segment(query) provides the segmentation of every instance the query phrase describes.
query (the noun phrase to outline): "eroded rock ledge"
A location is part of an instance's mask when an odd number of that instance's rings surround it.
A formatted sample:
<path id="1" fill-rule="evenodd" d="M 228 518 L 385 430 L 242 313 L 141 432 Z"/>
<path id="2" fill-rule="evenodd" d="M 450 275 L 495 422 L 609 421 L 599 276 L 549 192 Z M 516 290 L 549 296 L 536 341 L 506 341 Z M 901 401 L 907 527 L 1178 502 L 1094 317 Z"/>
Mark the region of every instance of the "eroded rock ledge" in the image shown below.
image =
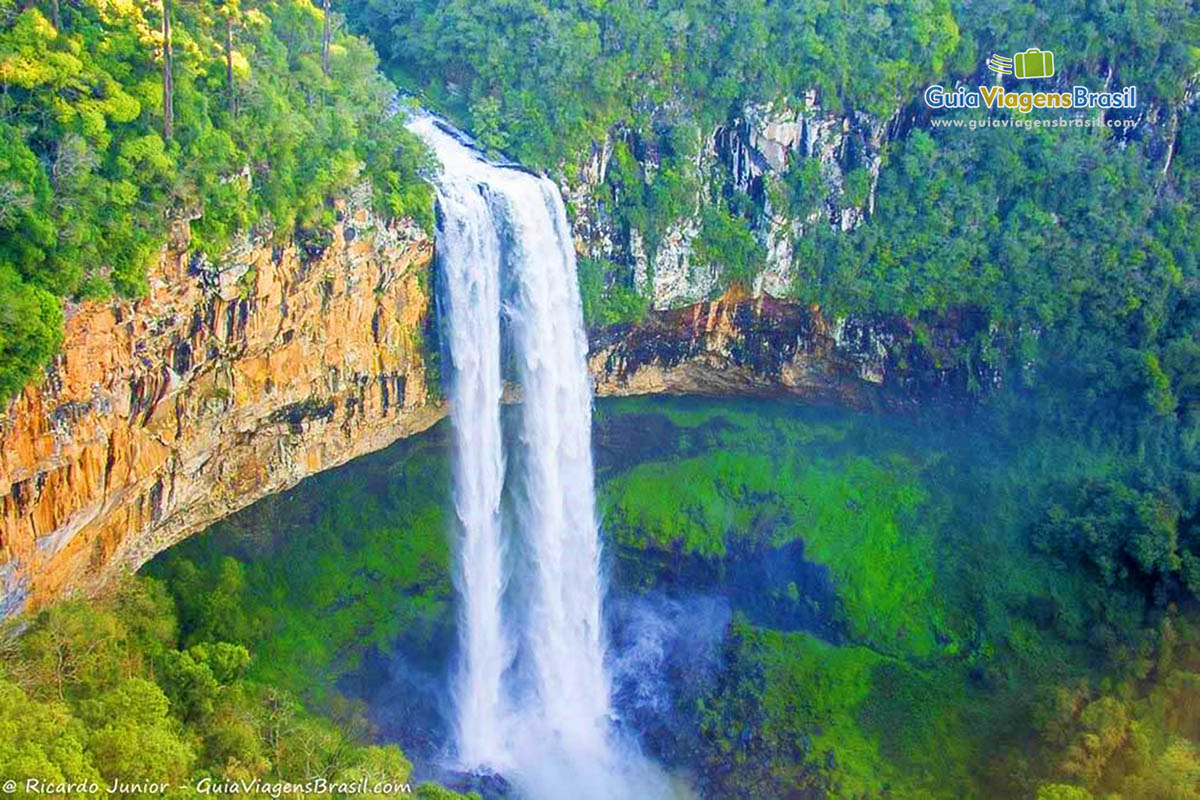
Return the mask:
<path id="1" fill-rule="evenodd" d="M 41 386 L 24 390 L 0 420 L 0 617 L 78 589 L 85 592 L 122 568 L 135 568 L 163 548 L 267 494 L 290 487 L 303 478 L 425 428 L 441 417 L 441 407 L 427 396 L 423 334 L 428 313 L 432 241 L 418 229 L 405 223 L 386 224 L 372 215 L 364 193 L 341 208 L 341 220 L 329 233 L 297 237 L 285 247 L 266 241 L 245 241 L 217 266 L 185 257 L 186 225 L 176 231 L 175 242 L 151 273 L 149 296 L 135 302 L 86 303 L 69 310 L 64 346 Z"/>
<path id="2" fill-rule="evenodd" d="M 300 235 L 286 246 L 246 241 L 217 266 L 185 257 L 186 229 L 152 272 L 149 295 L 138 302 L 86 303 L 70 310 L 64 347 L 41 386 L 27 389 L 0 419 L 0 618 L 70 593 L 88 593 L 122 570 L 134 570 L 157 552 L 264 496 L 291 487 L 306 477 L 425 429 L 444 416 L 446 406 L 428 392 L 425 335 L 430 329 L 432 241 L 416 227 L 375 219 L 362 196 L 343 207 L 342 220 L 329 233 Z M 999 380 L 970 359 L 952 358 L 975 340 L 983 319 L 964 311 L 913 320 L 885 316 L 831 320 L 819 309 L 773 299 L 729 297 L 673 311 L 655 312 L 641 323 L 592 332 L 589 360 L 598 396 L 656 393 L 790 397 L 860 409 L 906 409 L 937 402 L 968 402 L 974 391 Z"/>
<path id="3" fill-rule="evenodd" d="M 996 385 L 1001 379 L 978 359 L 964 359 L 959 356 L 973 348 L 986 324 L 983 315 L 960 309 L 941 315 L 923 315 L 915 320 L 885 315 L 830 319 L 818 308 L 761 296 L 753 298 L 728 297 L 678 310 L 651 313 L 642 324 L 617 326 L 593 334 L 589 359 L 598 394 L 619 396 L 650 393 L 789 397 L 864 410 L 916 408 L 935 398 L 939 404 L 967 404 L 980 391 Z"/>

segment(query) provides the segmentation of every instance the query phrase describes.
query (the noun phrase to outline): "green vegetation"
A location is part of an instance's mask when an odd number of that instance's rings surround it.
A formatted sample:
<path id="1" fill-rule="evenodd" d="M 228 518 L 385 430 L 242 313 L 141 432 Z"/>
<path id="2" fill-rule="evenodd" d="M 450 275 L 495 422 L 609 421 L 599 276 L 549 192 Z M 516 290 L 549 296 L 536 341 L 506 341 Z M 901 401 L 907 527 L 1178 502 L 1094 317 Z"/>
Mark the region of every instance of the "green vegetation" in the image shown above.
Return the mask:
<path id="1" fill-rule="evenodd" d="M 370 730 L 360 705 L 335 697 L 328 700 L 320 717 L 306 710 L 292 693 L 247 677 L 258 656 L 246 647 L 206 636 L 197 629 L 182 635 L 171 597 L 161 581 L 135 577 L 100 601 L 65 601 L 7 628 L 0 660 L 0 779 L 17 781 L 16 797 L 144 796 L 136 784 L 166 784 L 151 794 L 185 798 L 200 781 L 273 784 L 323 781 L 351 786 L 347 791 L 322 791 L 316 783 L 290 797 L 354 797 L 356 784 L 366 779 L 369 796 L 391 796 L 393 792 L 373 791 L 377 782 L 408 783 L 412 766 L 397 746 L 369 744 Z M 437 787 L 419 787 L 416 797 L 459 797 Z M 70 789 L 26 790 L 30 779 L 52 787 L 66 783 Z M 225 620 L 215 615 L 204 622 L 218 628 Z"/>
<path id="2" fill-rule="evenodd" d="M 694 254 L 699 263 L 718 266 L 723 285 L 739 284 L 744 287 L 749 287 L 765 262 L 764 248 L 757 241 L 744 218 L 732 215 L 727 208 L 716 205 L 707 205 L 704 210 L 699 234 L 694 243 Z"/>
<path id="3" fill-rule="evenodd" d="M 925 499 L 925 490 L 914 481 L 914 466 L 900 457 L 885 466 L 853 455 L 830 461 L 807 454 L 802 448 L 785 444 L 776 451 L 739 446 L 732 435 L 721 448 L 690 458 L 641 464 L 603 486 L 604 498 L 613 498 L 604 519 L 615 540 L 625 546 L 674 550 L 716 560 L 728 555 L 730 548 L 777 547 L 802 538 L 807 557 L 830 567 L 840 589 L 841 612 L 855 636 L 886 650 L 899 648 L 928 656 L 934 646 L 934 620 L 938 603 L 932 592 L 931 537 L 914 515 Z"/>
<path id="4" fill-rule="evenodd" d="M 699 146 L 696 129 L 685 124 L 671 129 L 656 141 L 659 147 L 657 167 L 650 174 L 624 141 L 618 142 L 614 148 L 608 182 L 616 203 L 616 216 L 620 222 L 643 233 L 648 253 L 654 252 L 668 229 L 684 215 L 695 213 L 699 206 L 700 177 L 695 162 Z"/>
<path id="5" fill-rule="evenodd" d="M 612 279 L 619 273 L 613 266 L 593 258 L 581 258 L 578 265 L 579 283 L 585 321 L 588 326 L 607 326 L 622 322 L 640 321 L 649 309 L 649 301 L 632 284 L 632 273 L 624 282 Z"/>
<path id="6" fill-rule="evenodd" d="M 322 68 L 322 14 L 305 0 L 254 2 L 180 2 L 171 7 L 171 112 L 164 103 L 162 5 L 133 2 L 55 2 L 47 4 L 0 3 L 0 291 L 0 403 L 23 386 L 54 353 L 61 340 L 60 298 L 104 297 L 114 291 L 132 297 L 144 292 L 146 271 L 176 222 L 190 219 L 191 247 L 215 259 L 239 232 L 272 230 L 282 238 L 297 226 L 320 227 L 333 222 L 331 197 L 370 177 L 380 211 L 392 216 L 409 215 L 428 225 L 432 219 L 431 192 L 420 178 L 425 152 L 397 119 L 385 113 L 394 89 L 378 74 L 375 54 L 364 41 L 341 32 L 331 40 L 328 70 Z"/>
<path id="7" fill-rule="evenodd" d="M 1135 143 L 1120 149 L 1105 137 L 1051 128 L 1020 132 L 986 127 L 972 133 L 916 130 L 896 147 L 880 179 L 874 217 L 850 235 L 819 230 L 801 242 L 796 283 L 797 297 L 839 311 L 886 311 L 913 316 L 927 310 L 968 306 L 983 309 L 1011 346 L 989 357 L 1002 365 L 1015 357 L 1034 367 L 1023 375 L 1028 382 L 1085 394 L 1089 413 L 1106 404 L 1128 420 L 1174 417 L 1180 394 L 1190 392 L 1190 378 L 1161 366 L 1184 352 L 1195 323 L 1188 298 L 1196 267 L 1197 219 L 1193 192 L 1184 197 L 1163 188 L 1161 167 Z M 1181 190 L 1195 184 L 1200 155 L 1184 147 L 1171 168 Z"/>
<path id="8" fill-rule="evenodd" d="M 1171 611 L 1162 618 L 1157 632 L 1138 660 L 1128 665 L 1122 679 L 1096 685 L 1085 680 L 1053 689 L 1040 700 L 1035 716 L 1035 737 L 1025 739 L 1023 746 L 998 757 L 989 768 L 992 781 L 1010 795 L 1036 796 L 1040 800 L 1083 800 L 1115 797 L 1148 800 L 1163 798 L 1186 800 L 1200 796 L 1200 732 L 1195 711 L 1200 704 L 1200 630 Z M 1031 772 L 1051 776 L 1035 787 L 1028 777 Z"/>
<path id="9" fill-rule="evenodd" d="M 668 586 L 702 571 L 680 569 L 679 558 L 708 562 L 740 615 L 728 631 L 716 683 L 683 695 L 676 709 L 685 720 L 679 752 L 697 754 L 692 765 L 715 784 L 711 796 L 746 798 L 809 792 L 849 797 L 1022 798 L 1059 791 L 1087 791 L 1098 797 L 1169 797 L 1156 775 L 1200 775 L 1200 732 L 1188 714 L 1167 715 L 1170 702 L 1194 703 L 1200 651 L 1196 593 L 1185 584 L 1190 524 L 1179 522 L 1163 494 L 1130 489 L 1125 480 L 1141 471 L 1139 455 L 1042 431 L 1023 434 L 990 429 L 1004 414 L 935 425 L 849 417 L 772 405 L 740 405 L 702 401 L 622 400 L 598 407 L 601 430 L 629 419 L 658 438 L 638 456 L 602 463 L 601 499 L 606 529 L 629 558 L 648 557 Z M 834 605 L 812 607 L 822 592 L 802 570 L 743 573 L 733 569 L 738 560 L 764 563 L 798 540 L 804 559 L 828 571 Z M 771 628 L 772 624 L 811 626 L 811 633 Z M 1122 708 L 1111 721 L 1098 709 Z M 1108 743 L 1094 753 L 1093 734 Z"/>
<path id="10" fill-rule="evenodd" d="M 146 571 L 164 579 L 176 599 L 185 644 L 216 639 L 254 648 L 256 656 L 248 671 L 252 678 L 287 689 L 306 700 L 323 702 L 336 679 L 358 667 L 365 651 L 387 652 L 399 639 L 420 652 L 435 650 L 449 623 L 451 595 L 447 509 L 444 504 L 450 481 L 447 461 L 436 439 L 427 437 L 360 460 L 352 466 L 316 476 L 299 489 L 266 500 L 162 555 Z"/>
<path id="11" fill-rule="evenodd" d="M 816 90 L 826 108 L 861 108 L 885 115 L 925 79 L 940 72 L 960 39 L 949 2 L 908 2 L 871 6 L 848 2 L 800 5 L 726 0 L 643 2 L 636 0 L 567 0 L 527 5 L 495 0 L 480 2 L 424 0 L 356 0 L 349 5 L 349 17 L 373 38 L 401 81 L 425 92 L 431 102 L 456 114 L 490 146 L 506 150 L 529 165 L 547 168 L 575 160 L 617 125 L 646 126 L 652 106 L 669 103 L 688 110 L 702 126 L 710 126 L 744 103 L 772 101 L 801 102 L 805 90 Z"/>
<path id="12" fill-rule="evenodd" d="M 953 682 L 940 675 L 938 680 L 862 646 L 833 647 L 806 633 L 786 633 L 754 627 L 736 619 L 726 639 L 726 662 L 714 688 L 698 701 L 699 737 L 706 745 L 707 769 L 726 776 L 712 796 L 739 798 L 778 796 L 781 791 L 807 789 L 839 797 L 875 797 L 886 791 L 895 797 L 964 797 L 970 792 L 966 767 L 970 760 L 969 740 L 960 736 L 961 726 Z M 749 736 L 729 735 L 752 722 Z"/>
<path id="13" fill-rule="evenodd" d="M 1039 366 L 1082 347 L 1095 363 L 1090 375 L 1124 392 L 1146 379 L 1128 349 L 1161 359 L 1163 345 L 1192 325 L 1175 310 L 1192 283 L 1196 248 L 1197 112 L 1183 100 L 1200 64 L 1200 29 L 1191 0 L 1161 0 L 1100 6 L 1068 0 L 1049 5 L 1018 1 L 998 10 L 959 0 L 881 4 L 604 0 L 556 0 L 532 5 L 431 0 L 350 0 L 348 17 L 378 45 L 395 79 L 496 147 L 533 166 L 573 176 L 601 140 L 614 143 L 606 182 L 596 197 L 622 230 L 638 229 L 651 256 L 665 233 L 686 214 L 704 223 L 697 257 L 721 266 L 721 284 L 744 283 L 758 271 L 768 207 L 806 225 L 796 244 L 796 297 L 840 311 L 917 313 L 962 305 L 982 308 L 1016 340 L 1021 360 L 1040 348 Z M 1032 43 L 1054 52 L 1061 86 L 1138 86 L 1141 123 L 1129 136 L 1095 129 L 931 128 L 921 119 L 919 93 L 927 84 L 991 79 L 980 65 L 986 54 L 1022 51 Z M 855 127 L 828 172 L 845 172 L 838 183 L 816 159 L 795 159 L 760 191 L 733 180 L 730 163 L 700 164 L 695 155 L 719 126 L 729 133 L 747 108 L 764 105 L 845 116 Z M 906 107 L 919 117 L 911 129 L 901 123 L 882 148 L 878 200 L 865 223 L 849 233 L 809 222 L 828 200 L 834 210 L 866 206 L 871 189 L 862 113 L 881 125 Z M 618 279 L 584 281 L 585 292 L 629 285 L 620 263 L 611 267 Z"/>
<path id="14" fill-rule="evenodd" d="M 1115 798 L 1142 800 L 1184 800 L 1200 796 L 1200 731 L 1195 710 L 1200 699 L 1200 632 L 1168 616 L 1138 675 L 1099 688 L 1085 680 L 1047 690 L 1013 714 L 1011 738 L 989 738 L 973 725 L 993 725 L 1007 710 L 971 685 L 953 666 L 924 670 L 857 645 L 834 647 L 803 633 L 785 633 L 758 628 L 736 619 L 727 637 L 724 665 L 714 686 L 697 700 L 696 720 L 707 773 L 718 781 L 712 796 L 735 798 L 782 796 L 789 791 L 809 791 L 822 796 L 922 798 L 1003 797 L 1060 800 Z"/>

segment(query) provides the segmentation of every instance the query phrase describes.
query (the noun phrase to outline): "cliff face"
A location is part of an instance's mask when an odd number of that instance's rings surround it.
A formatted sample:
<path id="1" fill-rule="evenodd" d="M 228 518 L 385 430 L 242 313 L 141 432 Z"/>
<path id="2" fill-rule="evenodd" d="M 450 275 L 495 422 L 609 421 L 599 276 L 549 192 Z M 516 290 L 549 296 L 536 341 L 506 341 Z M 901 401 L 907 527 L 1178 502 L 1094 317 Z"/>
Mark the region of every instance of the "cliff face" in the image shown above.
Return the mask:
<path id="1" fill-rule="evenodd" d="M 123 569 L 134 569 L 164 548 L 268 494 L 288 488 L 306 477 L 425 429 L 443 416 L 446 407 L 428 391 L 422 334 L 428 324 L 432 243 L 418 230 L 382 227 L 360 204 L 324 240 L 302 239 L 283 248 L 247 243 L 216 268 L 192 265 L 176 253 L 165 256 L 153 274 L 151 295 L 135 303 L 84 304 L 68 319 L 66 344 L 43 385 L 23 392 L 1 423 L 0 481 L 5 491 L 0 502 L 0 617 L 69 593 L 86 593 Z M 963 313 L 917 320 L 888 317 L 828 319 L 819 309 L 761 297 L 731 297 L 650 315 L 643 323 L 592 331 L 589 363 L 599 397 L 658 393 L 789 397 L 862 409 L 908 409 L 927 402 L 969 402 L 969 387 L 996 383 L 1000 376 L 941 365 L 941 356 L 965 345 L 981 321 Z"/>
<path id="2" fill-rule="evenodd" d="M 304 477 L 427 427 L 441 415 L 441 405 L 427 395 L 423 333 L 430 307 L 432 241 L 416 227 L 374 219 L 363 196 L 348 201 L 331 233 L 297 237 L 285 246 L 246 240 L 217 265 L 185 257 L 186 225 L 151 274 L 149 296 L 135 302 L 86 303 L 69 310 L 64 347 L 42 383 L 13 401 L 0 424 L 0 617 L 74 590 L 85 591 L 123 568 L 135 568 L 163 548 L 260 497 L 295 484 Z"/>
<path id="3" fill-rule="evenodd" d="M 598 395 L 654 394 L 747 395 L 796 398 L 864 410 L 905 410 L 929 403 L 932 397 L 940 404 L 968 404 L 978 391 L 998 385 L 1002 376 L 976 360 L 970 368 L 952 354 L 968 346 L 984 324 L 983 316 L 962 311 L 912 320 L 891 316 L 827 318 L 821 310 L 760 295 L 753 298 L 728 297 L 678 310 L 652 313 L 640 326 L 620 325 L 593 335 L 589 360 Z"/>
<path id="4" fill-rule="evenodd" d="M 622 218 L 615 206 L 630 194 L 628 166 L 622 175 L 618 150 L 623 147 L 637 165 L 638 177 L 652 195 L 667 163 L 659 131 L 685 121 L 688 115 L 671 103 L 646 111 L 655 122 L 642 132 L 619 127 L 611 131 L 575 164 L 560 169 L 559 181 L 573 211 L 573 227 L 579 253 L 605 264 L 607 284 L 634 287 L 659 312 L 714 298 L 726 284 L 719 265 L 697 259 L 696 243 L 702 232 L 704 210 L 731 196 L 738 196 L 754 237 L 763 248 L 764 258 L 751 289 L 781 298 L 795 295 L 801 244 L 821 227 L 845 233 L 861 225 L 875 210 L 877 190 L 887 150 L 914 129 L 929 130 L 930 111 L 918 97 L 897 105 L 885 118 L 860 111 L 823 108 L 815 91 L 807 93 L 798 109 L 769 105 L 748 105 L 722 124 L 698 130 L 697 153 L 685 164 L 674 163 L 673 170 L 690 174 L 692 194 L 681 215 L 650 235 L 654 220 Z M 1136 113 L 1137 126 L 1111 129 L 1115 147 L 1135 141 L 1165 175 L 1177 146 L 1182 112 L 1196 102 L 1194 88 L 1175 104 L 1146 99 Z M 1049 91 L 1068 91 L 1074 85 L 1097 77 L 1059 73 Z M 979 72 L 965 83 L 985 86 L 995 78 L 981 65 Z"/>
<path id="5" fill-rule="evenodd" d="M 0 419 L 0 617 L 72 592 L 86 593 L 124 569 L 135 569 L 156 553 L 245 505 L 318 472 L 427 428 L 446 411 L 438 396 L 431 396 L 425 332 L 431 330 L 432 240 L 411 225 L 378 221 L 363 195 L 347 201 L 332 231 L 299 234 L 285 246 L 246 239 L 217 264 L 186 256 L 186 225 L 151 274 L 149 295 L 136 302 L 88 303 L 69 309 L 64 348 L 40 386 L 26 389 Z M 599 396 L 657 393 L 793 397 L 863 409 L 905 409 L 930 400 L 963 402 L 1001 379 L 950 355 L 976 343 L 982 320 L 966 312 L 909 320 L 885 316 L 831 319 L 819 309 L 775 299 L 760 285 L 753 297 L 723 297 L 650 313 L 643 323 L 592 331 L 589 361 Z M 711 291 L 680 254 L 682 273 L 654 267 L 656 305 L 673 306 Z M 591 230 L 586 203 L 575 216 L 582 250 L 604 246 L 611 231 L 602 220 Z M 740 152 L 746 177 L 773 151 L 760 137 L 753 152 L 725 143 L 721 153 Z M 819 149 L 823 134 L 805 134 L 807 123 L 769 134 Z"/>
<path id="6" fill-rule="evenodd" d="M 873 208 L 876 187 L 890 130 L 898 125 L 899 108 L 887 122 L 860 112 L 831 113 L 821 108 L 815 93 L 808 93 L 804 112 L 765 105 L 747 107 L 735 118 L 706 132 L 690 169 L 698 180 L 693 209 L 662 232 L 653 250 L 647 243 L 647 232 L 623 223 L 612 215 L 607 182 L 618 141 L 623 141 L 640 165 L 650 187 L 663 166 L 655 137 L 624 130 L 615 130 L 594 146 L 571 180 L 559 181 L 575 213 L 573 224 L 579 251 L 584 255 L 631 268 L 633 285 L 650 299 L 653 309 L 666 310 L 709 299 L 721 289 L 720 271 L 716 265 L 698 263 L 694 253 L 704 207 L 723 194 L 736 192 L 752 199 L 758 210 L 753 221 L 755 234 L 765 248 L 765 263 L 753 290 L 783 297 L 793 291 L 795 243 L 807 231 L 824 224 L 845 231 L 857 226 Z M 814 165 L 822 199 L 803 218 L 794 215 L 778 204 L 788 171 L 801 169 L 807 164 Z M 853 172 L 868 185 L 861 199 L 850 203 L 843 190 Z M 675 109 L 662 107 L 654 113 L 666 123 L 675 118 Z"/>

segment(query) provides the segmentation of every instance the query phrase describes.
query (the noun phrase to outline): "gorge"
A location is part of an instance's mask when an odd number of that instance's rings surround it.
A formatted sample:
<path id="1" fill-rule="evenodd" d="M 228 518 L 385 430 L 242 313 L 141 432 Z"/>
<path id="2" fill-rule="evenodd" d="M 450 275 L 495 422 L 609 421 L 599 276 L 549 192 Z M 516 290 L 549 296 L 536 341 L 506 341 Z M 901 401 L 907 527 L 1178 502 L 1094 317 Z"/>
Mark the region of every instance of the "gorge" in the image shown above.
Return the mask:
<path id="1" fill-rule="evenodd" d="M 151 271 L 149 296 L 139 300 L 87 301 L 70 308 L 65 343 L 42 382 L 14 397 L 0 426 L 0 519 L 2 610 L 10 615 L 28 604 L 35 608 L 69 592 L 87 593 L 224 515 L 314 473 L 428 427 L 447 412 L 441 399 L 432 306 L 433 239 L 410 223 L 382 220 L 368 205 L 369 187 L 361 186 L 339 205 L 339 220 L 326 232 L 306 232 L 280 244 L 248 236 L 214 263 L 190 260 L 188 224 L 182 223 Z M 856 408 L 911 410 L 938 396 L 963 404 L 969 383 L 996 379 L 983 364 L 967 368 L 951 360 L 981 323 L 969 314 L 932 315 L 916 321 L 893 315 L 834 315 L 795 302 L 733 295 L 649 315 L 641 322 L 591 330 L 588 363 L 599 395 L 725 393 L 794 397 Z"/>
<path id="2" fill-rule="evenodd" d="M 222 516 L 316 472 L 429 427 L 445 413 L 431 356 L 441 347 L 459 436 L 458 514 L 469 530 L 459 579 L 465 599 L 458 735 L 464 765 L 497 769 L 529 791 L 549 796 L 586 762 L 593 788 L 634 781 L 643 793 L 662 780 L 625 737 L 610 730 L 595 526 L 590 487 L 590 405 L 584 358 L 600 394 L 672 393 L 790 395 L 859 408 L 917 408 L 932 393 L 966 387 L 962 371 L 936 368 L 934 351 L 900 318 L 826 320 L 820 311 L 763 297 L 730 297 L 648 317 L 641 325 L 593 332 L 591 353 L 583 333 L 564 213 L 553 186 L 518 169 L 488 167 L 449 135 L 434 129 L 439 155 L 463 173 L 442 180 L 438 247 L 417 229 L 372 215 L 360 192 L 344 202 L 329 236 L 300 236 L 283 248 L 247 239 L 215 265 L 185 259 L 186 227 L 155 273 L 151 297 L 138 303 L 83 303 L 68 322 L 72 337 L 53 370 L 60 376 L 19 398 L 8 424 L 11 491 L 5 494 L 14 553 L 6 572 L 6 612 L 44 604 L 63 592 L 90 592 Z M 507 553 L 530 580 L 518 618 L 539 632 L 517 645 L 500 615 L 506 579 L 499 507 L 506 462 L 501 447 L 502 359 L 511 365 L 529 417 L 511 463 L 529 471 L 516 492 L 521 528 L 542 534 L 521 553 Z M 431 347 L 433 286 L 443 291 L 444 341 Z M 936 346 L 949 347 L 970 328 L 948 318 Z M 502 677 L 520 649 L 528 651 L 516 688 Z M 561 548 L 554 519 L 568 520 L 581 539 Z M 525 356 L 501 358 L 501 318 L 509 345 Z M 538 284 L 546 265 L 558 265 L 556 286 Z M 545 760 L 546 736 L 560 742 L 560 759 Z M 521 222 L 539 202 L 547 209 L 541 221 Z M 543 692 L 551 702 L 543 709 L 529 699 Z M 541 452 L 529 443 L 560 443 Z M 482 174 L 494 181 L 481 193 Z M 559 615 L 573 606 L 576 620 Z"/>
<path id="3" fill-rule="evenodd" d="M 227 0 L 0 2 L 0 787 L 35 776 L 66 785 L 171 786 L 171 798 L 210 785 L 305 783 L 298 796 L 410 793 L 420 800 L 826 800 L 1200 800 L 1200 33 L 1194 0 L 974 3 L 957 0 L 809 3 L 750 0 Z M 1016 111 L 928 106 L 925 86 L 1124 93 L 1136 107 Z M 990 66 L 1031 48 L 1053 53 L 1054 74 L 1028 80 Z"/>

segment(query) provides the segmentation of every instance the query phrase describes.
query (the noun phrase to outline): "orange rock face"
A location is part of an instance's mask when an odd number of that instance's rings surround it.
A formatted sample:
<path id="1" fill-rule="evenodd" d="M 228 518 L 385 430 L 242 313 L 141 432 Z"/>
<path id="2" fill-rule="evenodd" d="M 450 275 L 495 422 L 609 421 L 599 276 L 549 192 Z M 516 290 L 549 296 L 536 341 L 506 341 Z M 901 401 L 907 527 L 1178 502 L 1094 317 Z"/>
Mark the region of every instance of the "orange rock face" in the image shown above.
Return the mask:
<path id="1" fill-rule="evenodd" d="M 432 240 L 412 225 L 381 223 L 360 197 L 343 207 L 343 220 L 327 233 L 299 237 L 284 247 L 246 241 L 215 266 L 185 257 L 182 245 L 168 251 L 151 275 L 149 296 L 135 302 L 88 303 L 69 309 L 64 347 L 40 385 L 26 389 L 0 417 L 0 618 L 67 594 L 89 592 L 123 570 L 133 570 L 166 547 L 265 495 L 289 488 L 306 477 L 425 429 L 446 413 L 441 400 L 429 395 L 424 332 L 430 329 Z M 642 323 L 592 331 L 589 361 L 598 396 L 660 393 L 784 397 L 861 408 L 911 409 L 933 396 L 963 400 L 970 385 L 989 386 L 1000 380 L 980 366 L 972 375 L 943 355 L 970 345 L 980 325 L 958 312 L 922 321 L 926 335 L 917 337 L 911 321 L 893 317 L 827 319 L 819 308 L 730 293 L 719 300 L 650 315 Z"/>
<path id="2" fill-rule="evenodd" d="M 124 569 L 136 569 L 156 552 L 258 498 L 433 424 L 445 411 L 428 393 L 424 337 L 430 304 L 432 240 L 411 225 L 378 221 L 362 199 L 349 201 L 332 233 L 275 246 L 269 241 L 242 243 L 215 267 L 176 250 L 165 254 L 151 275 L 149 295 L 135 302 L 85 303 L 69 309 L 64 347 L 40 385 L 26 389 L 0 418 L 0 617 L 74 591 L 89 591 Z"/>

